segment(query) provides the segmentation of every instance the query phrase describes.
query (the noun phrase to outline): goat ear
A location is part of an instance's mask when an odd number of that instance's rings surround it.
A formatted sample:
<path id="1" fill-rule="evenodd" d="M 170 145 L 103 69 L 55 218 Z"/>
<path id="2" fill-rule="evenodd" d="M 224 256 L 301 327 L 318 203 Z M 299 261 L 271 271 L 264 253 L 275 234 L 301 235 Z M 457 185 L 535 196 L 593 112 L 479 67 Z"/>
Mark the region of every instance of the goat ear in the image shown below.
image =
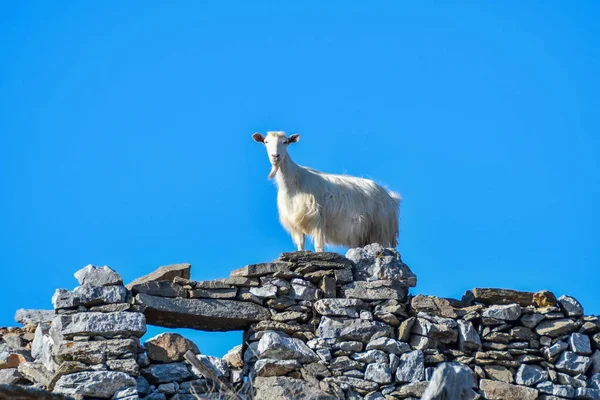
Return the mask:
<path id="1" fill-rule="evenodd" d="M 264 143 L 264 136 L 258 132 L 255 132 L 252 136 L 253 140 L 260 143 Z"/>
<path id="2" fill-rule="evenodd" d="M 299 141 L 300 135 L 298 134 L 293 134 L 289 136 L 287 140 L 288 143 L 295 143 Z"/>

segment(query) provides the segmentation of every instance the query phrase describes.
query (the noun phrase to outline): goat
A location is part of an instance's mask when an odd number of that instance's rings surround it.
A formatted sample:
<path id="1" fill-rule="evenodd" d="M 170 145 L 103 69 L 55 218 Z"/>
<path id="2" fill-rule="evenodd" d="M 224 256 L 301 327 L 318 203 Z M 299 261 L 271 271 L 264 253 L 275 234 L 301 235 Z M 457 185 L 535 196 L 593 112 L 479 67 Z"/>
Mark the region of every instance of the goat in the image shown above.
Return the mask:
<path id="1" fill-rule="evenodd" d="M 325 244 L 344 246 L 349 248 L 362 247 L 371 243 L 378 243 L 385 247 L 396 247 L 399 228 L 400 195 L 384 188 L 371 180 L 347 175 L 325 173 L 306 167 L 295 164 L 287 152 L 288 144 L 299 142 L 299 134 L 293 134 L 288 137 L 281 131 L 268 131 L 266 137 L 257 132 L 252 135 L 253 140 L 265 145 L 272 167 L 267 179 L 275 178 L 278 190 L 277 201 L 280 222 L 292 238 L 299 251 L 305 249 L 305 234 L 314 237 L 315 252 L 323 252 Z"/>

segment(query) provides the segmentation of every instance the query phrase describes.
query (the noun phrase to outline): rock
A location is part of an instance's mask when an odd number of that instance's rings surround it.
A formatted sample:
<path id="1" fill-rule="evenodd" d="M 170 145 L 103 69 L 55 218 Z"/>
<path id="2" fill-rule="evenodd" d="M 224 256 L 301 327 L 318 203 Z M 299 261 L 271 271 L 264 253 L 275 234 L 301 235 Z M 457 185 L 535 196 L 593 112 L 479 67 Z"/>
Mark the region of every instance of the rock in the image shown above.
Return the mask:
<path id="1" fill-rule="evenodd" d="M 9 368 L 5 369 L 0 369 L 0 384 L 5 385 L 3 384 L 13 385 L 11 384 L 23 383 L 24 378 L 22 374 L 18 370 L 17 368 Z"/>
<path id="2" fill-rule="evenodd" d="M 533 305 L 533 299 L 534 293 L 503 289 L 491 288 L 477 288 L 466 292 L 463 296 L 462 301 L 465 304 L 469 304 L 475 301 L 489 305 L 506 305 L 514 303 L 518 304 L 523 307 Z"/>
<path id="3" fill-rule="evenodd" d="M 184 354 L 188 351 L 192 351 L 195 355 L 200 353 L 197 346 L 193 342 L 179 334 L 175 333 L 162 333 L 148 340 L 144 343 L 149 359 L 153 361 L 165 363 L 184 361 Z"/>
<path id="4" fill-rule="evenodd" d="M 27 400 L 75 400 L 73 397 L 49 392 L 45 390 L 30 386 L 14 385 L 6 385 L 0 384 L 0 399 Z"/>
<path id="5" fill-rule="evenodd" d="M 346 340 L 357 341 L 367 343 L 373 339 L 381 336 L 385 336 L 389 337 L 393 335 L 393 328 L 383 323 L 376 321 L 369 321 L 358 319 L 343 319 L 332 317 L 322 317 L 317 332 L 318 336 L 324 339 L 338 339 L 342 341 Z"/>
<path id="6" fill-rule="evenodd" d="M 362 248 L 353 248 L 348 250 L 346 254 L 347 258 L 355 263 L 354 276 L 357 281 L 387 280 L 402 281 L 406 283 L 406 286 L 412 287 L 416 286 L 417 279 L 408 266 L 402 262 L 400 256 L 395 249 L 385 248 L 375 242 Z"/>
<path id="7" fill-rule="evenodd" d="M 548 381 L 545 381 L 538 384 L 537 387 L 540 393 L 551 394 L 549 395 L 557 396 L 565 398 L 573 398 L 575 395 L 575 390 L 573 387 L 564 385 L 555 385 Z"/>
<path id="8" fill-rule="evenodd" d="M 113 339 L 107 340 L 83 342 L 65 341 L 60 343 L 52 349 L 56 362 L 61 363 L 67 361 L 78 361 L 87 364 L 101 364 L 105 362 L 107 358 L 113 358 L 122 357 L 127 354 L 133 354 L 137 353 L 139 343 L 137 339 Z"/>
<path id="9" fill-rule="evenodd" d="M 364 376 L 365 379 L 371 381 L 376 382 L 381 384 L 392 383 L 392 372 L 387 364 L 372 363 L 367 365 Z"/>
<path id="10" fill-rule="evenodd" d="M 94 312 L 106 312 L 104 313 L 112 312 L 116 312 L 125 311 L 129 310 L 132 306 L 131 304 L 127 303 L 115 303 L 113 304 L 107 304 L 92 306 L 89 307 L 89 311 Z"/>
<path id="11" fill-rule="evenodd" d="M 26 325 L 31 323 L 36 325 L 42 322 L 46 323 L 51 322 L 55 315 L 54 310 L 30 309 L 17 309 L 15 316 L 15 321 L 23 325 Z"/>
<path id="12" fill-rule="evenodd" d="M 86 371 L 62 376 L 55 385 L 54 392 L 69 395 L 79 395 L 91 397 L 107 398 L 111 398 L 116 391 L 122 388 L 136 385 L 135 379 L 125 373 L 110 371 Z"/>
<path id="13" fill-rule="evenodd" d="M 242 353 L 242 346 L 241 344 L 232 348 L 222 359 L 232 368 L 243 368 L 244 364 Z"/>
<path id="14" fill-rule="evenodd" d="M 586 379 L 584 375 L 580 375 L 573 377 L 567 374 L 558 372 L 560 373 L 556 373 L 558 383 L 561 385 L 564 385 L 576 387 L 586 387 L 587 385 Z"/>
<path id="15" fill-rule="evenodd" d="M 56 333 L 67 339 L 77 336 L 85 335 L 90 336 L 94 335 L 98 336 L 111 337 L 119 335 L 128 335 L 140 337 L 144 335 L 146 331 L 146 322 L 144 314 L 135 312 L 120 312 L 110 313 L 88 312 L 65 315 L 57 315 L 53 320 L 50 332 L 54 338 Z"/>
<path id="16" fill-rule="evenodd" d="M 124 303 L 127 295 L 127 290 L 122 286 L 93 286 L 89 284 L 85 284 L 76 288 L 73 292 L 75 296 L 79 298 L 79 304 L 87 307 L 97 305 L 119 303 Z"/>
<path id="17" fill-rule="evenodd" d="M 347 316 L 353 318 L 358 318 L 359 316 L 357 311 L 357 307 L 363 307 L 364 303 L 362 300 L 355 299 L 333 298 L 327 298 L 316 301 L 314 304 L 315 309 L 319 314 L 327 316 Z"/>
<path id="18" fill-rule="evenodd" d="M 356 353 L 352 354 L 352 358 L 357 361 L 364 363 L 389 363 L 389 359 L 387 354 L 380 350 L 370 350 L 360 353 Z M 356 366 L 355 369 L 361 369 L 363 366 Z"/>
<path id="19" fill-rule="evenodd" d="M 106 360 L 106 364 L 109 370 L 123 372 L 129 374 L 127 375 L 135 376 L 139 375 L 139 367 L 135 359 L 128 359 Z"/>
<path id="20" fill-rule="evenodd" d="M 33 358 L 40 362 L 51 372 L 55 371 L 56 365 L 52 356 L 52 348 L 55 343 L 50 334 L 50 325 L 46 323 L 40 323 L 36 329 L 34 339 L 32 343 L 31 352 Z"/>
<path id="21" fill-rule="evenodd" d="M 433 296 L 425 296 L 419 294 L 411 299 L 410 303 L 411 307 L 415 313 L 422 312 L 435 315 L 440 317 L 449 318 L 457 318 L 456 312 L 447 299 L 438 298 Z"/>
<path id="22" fill-rule="evenodd" d="M 595 374 L 600 373 L 600 350 L 596 350 L 592 356 L 591 358 L 592 360 L 592 374 Z"/>
<path id="23" fill-rule="evenodd" d="M 137 382 L 136 387 L 139 394 L 139 395 L 143 396 L 149 394 L 151 391 L 150 385 L 146 378 L 142 377 L 144 376 L 140 376 L 138 377 L 137 378 Z"/>
<path id="24" fill-rule="evenodd" d="M 189 328 L 210 331 L 242 330 L 259 321 L 268 321 L 271 315 L 268 309 L 253 303 L 231 300 L 203 299 L 163 298 L 139 293 L 136 297 L 136 303 L 146 307 L 145 315 L 149 324 L 172 328 Z"/>
<path id="25" fill-rule="evenodd" d="M 258 377 L 254 382 L 254 386 L 256 390 L 256 394 L 253 398 L 256 400 L 287 400 L 291 399 L 306 400 L 336 400 L 336 397 L 320 390 L 302 379 L 294 379 L 287 377 Z"/>
<path id="26" fill-rule="evenodd" d="M 396 382 L 400 383 L 409 382 L 416 382 L 424 380 L 424 356 L 422 350 L 415 350 L 401 355 L 398 367 L 396 371 Z"/>
<path id="27" fill-rule="evenodd" d="M 45 387 L 49 386 L 52 380 L 53 376 L 52 372 L 48 371 L 41 363 L 30 362 L 21 363 L 18 367 L 18 372 L 28 380 L 35 383 L 39 384 Z"/>
<path id="28" fill-rule="evenodd" d="M 482 346 L 481 341 L 479 335 L 475 329 L 470 321 L 458 320 L 459 336 L 459 344 L 460 350 L 464 352 L 468 352 L 480 350 Z"/>
<path id="29" fill-rule="evenodd" d="M 442 363 L 436 368 L 430 382 L 422 395 L 422 400 L 470 400 L 476 397 L 472 389 L 476 384 L 472 371 L 467 366 L 454 362 L 450 363 Z M 420 396 L 417 392 L 414 396 Z"/>
<path id="30" fill-rule="evenodd" d="M 570 351 L 565 351 L 559 357 L 555 364 L 557 370 L 575 375 L 580 374 L 584 374 L 593 362 L 590 357 L 583 356 Z"/>
<path id="31" fill-rule="evenodd" d="M 151 273 L 147 275 L 138 278 L 126 285 L 127 289 L 131 290 L 134 285 L 141 284 L 148 282 L 155 281 L 167 281 L 172 282 L 175 277 L 180 277 L 186 279 L 190 279 L 190 275 L 191 265 L 186 263 L 179 264 L 174 264 L 160 267 Z"/>
<path id="32" fill-rule="evenodd" d="M 431 316 L 420 312 L 416 321 L 413 326 L 412 333 L 422 336 L 425 336 L 429 338 L 438 340 L 443 343 L 448 343 L 455 342 L 458 337 L 458 332 L 456 328 L 457 324 L 455 320 Z"/>
<path id="33" fill-rule="evenodd" d="M 112 400 L 138 400 L 139 396 L 137 390 L 138 389 L 135 386 L 129 387 L 119 389 L 115 392 L 112 398 Z"/>
<path id="34" fill-rule="evenodd" d="M 521 315 L 521 307 L 517 304 L 508 304 L 504 305 L 494 305 L 482 311 L 482 316 L 486 317 L 498 319 L 506 321 L 514 321 L 518 319 Z"/>
<path id="35" fill-rule="evenodd" d="M 487 400 L 506 400 L 510 399 L 529 400 L 536 400 L 538 395 L 538 390 L 522 386 L 519 386 L 503 382 L 485 379 L 480 380 L 480 389 Z"/>
<path id="36" fill-rule="evenodd" d="M 576 389 L 576 398 L 579 399 L 600 400 L 600 390 L 597 389 L 580 387 Z"/>
<path id="37" fill-rule="evenodd" d="M 572 333 L 569 339 L 569 345 L 572 352 L 583 355 L 591 355 L 592 353 L 591 345 L 590 340 L 588 336 L 580 333 Z"/>
<path id="38" fill-rule="evenodd" d="M 558 342 L 553 345 L 549 347 L 545 348 L 542 349 L 542 353 L 547 360 L 550 360 L 568 348 L 568 347 L 567 343 L 563 342 Z"/>
<path id="39" fill-rule="evenodd" d="M 79 298 L 72 292 L 65 289 L 56 289 L 56 290 L 52 298 L 52 303 L 55 310 L 75 308 L 79 306 Z"/>
<path id="40" fill-rule="evenodd" d="M 260 377 L 283 376 L 294 370 L 297 370 L 301 368 L 301 364 L 296 360 L 285 360 L 263 359 L 259 359 L 254 366 L 256 376 Z"/>
<path id="41" fill-rule="evenodd" d="M 529 314 L 523 314 L 520 321 L 524 326 L 532 329 L 536 327 L 538 323 L 545 319 L 544 315 L 543 315 L 539 313 L 533 313 Z"/>
<path id="42" fill-rule="evenodd" d="M 369 282 L 359 281 L 353 282 L 342 287 L 342 295 L 347 298 L 351 298 L 365 300 L 386 300 L 391 299 L 404 301 L 408 292 L 408 288 L 399 282 L 387 280 L 382 280 L 378 281 Z"/>
<path id="43" fill-rule="evenodd" d="M 373 391 L 377 389 L 379 385 L 377 383 L 358 378 L 347 376 L 340 376 L 338 377 L 325 378 L 323 381 L 327 383 L 333 382 L 340 386 L 346 387 L 350 387 L 360 392 L 365 394 L 369 392 Z"/>
<path id="44" fill-rule="evenodd" d="M 119 274 L 108 266 L 94 266 L 90 264 L 85 267 L 77 271 L 74 275 L 80 285 L 84 285 L 88 284 L 92 286 L 100 287 L 100 286 L 123 285 L 123 280 Z"/>
<path id="45" fill-rule="evenodd" d="M 402 342 L 386 337 L 380 337 L 369 342 L 366 347 L 366 350 L 376 349 L 385 351 L 385 352 L 399 355 L 411 351 L 410 346 L 406 343 Z"/>
<path id="46" fill-rule="evenodd" d="M 141 370 L 142 375 L 152 384 L 168 383 L 175 381 L 179 382 L 187 380 L 193 377 L 192 373 L 188 369 L 185 363 L 169 363 L 167 364 L 153 364 Z"/>
<path id="47" fill-rule="evenodd" d="M 533 298 L 535 306 L 539 308 L 551 307 L 555 307 L 557 303 L 557 299 L 553 293 L 547 290 L 543 290 L 533 294 Z"/>
<path id="48" fill-rule="evenodd" d="M 253 287 L 249 289 L 250 293 L 260 298 L 276 299 L 278 290 L 277 286 L 270 284 L 268 284 L 263 286 L 257 287 Z"/>
<path id="49" fill-rule="evenodd" d="M 199 354 L 195 357 L 212 371 L 214 375 L 220 378 L 227 376 L 229 376 L 229 368 L 226 362 L 222 359 L 217 357 Z M 196 375 L 204 377 L 202 373 L 195 368 L 192 367 L 192 370 Z"/>
<path id="50" fill-rule="evenodd" d="M 563 319 L 546 320 L 541 322 L 536 326 L 536 331 L 538 334 L 543 336 L 558 337 L 571 332 L 575 331 L 577 328 L 575 322 L 570 319 L 567 318 Z"/>
<path id="51" fill-rule="evenodd" d="M 314 300 L 316 295 L 317 289 L 315 285 L 308 281 L 301 279 L 296 278 L 291 280 L 292 288 L 292 295 L 294 299 L 299 300 Z"/>
<path id="52" fill-rule="evenodd" d="M 410 334 L 414 325 L 416 321 L 416 317 L 410 317 L 401 322 L 400 326 L 398 328 L 398 338 L 400 341 L 407 342 L 410 338 Z"/>
<path id="53" fill-rule="evenodd" d="M 233 271 L 230 274 L 231 277 L 243 277 L 252 278 L 259 277 L 267 275 L 272 275 L 279 272 L 287 273 L 291 272 L 290 269 L 290 264 L 286 262 L 274 262 L 272 263 L 264 263 L 249 265 Z"/>
<path id="54" fill-rule="evenodd" d="M 513 383 L 513 377 L 512 372 L 508 368 L 498 365 L 487 365 L 483 367 L 485 371 L 488 378 L 508 383 Z"/>
<path id="55" fill-rule="evenodd" d="M 130 290 L 135 294 L 142 293 L 149 295 L 157 296 L 162 297 L 187 297 L 188 292 L 180 285 L 172 282 L 166 281 L 150 281 L 143 283 L 132 285 Z"/>
<path id="56" fill-rule="evenodd" d="M 50 383 L 47 386 L 48 389 L 53 389 L 56 383 L 62 376 L 84 371 L 105 370 L 106 368 L 105 364 L 91 365 L 87 365 L 83 363 L 74 361 L 68 361 L 60 364 L 56 369 Z"/>
<path id="57" fill-rule="evenodd" d="M 544 369 L 536 365 L 532 365 L 522 364 L 517 371 L 515 377 L 515 382 L 519 385 L 529 386 L 533 386 L 538 383 L 544 380 L 548 380 L 548 372 Z"/>
<path id="58" fill-rule="evenodd" d="M 583 308 L 579 302 L 574 298 L 566 295 L 562 295 L 558 300 L 563 310 L 567 316 L 573 316 L 577 317 L 583 315 Z"/>
<path id="59" fill-rule="evenodd" d="M 286 337 L 280 333 L 276 332 L 266 332 L 260 340 L 258 346 L 259 358 L 267 358 L 279 360 L 292 359 L 296 359 L 303 363 L 315 362 L 319 360 L 319 358 L 314 351 L 309 348 L 305 343 L 298 339 Z"/>

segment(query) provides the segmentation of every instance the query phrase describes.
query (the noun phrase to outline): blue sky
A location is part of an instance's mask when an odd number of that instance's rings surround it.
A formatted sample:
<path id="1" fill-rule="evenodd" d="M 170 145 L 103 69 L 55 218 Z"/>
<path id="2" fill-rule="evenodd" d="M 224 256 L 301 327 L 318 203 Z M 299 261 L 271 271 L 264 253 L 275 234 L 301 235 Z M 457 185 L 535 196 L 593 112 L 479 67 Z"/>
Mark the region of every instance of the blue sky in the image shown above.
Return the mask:
<path id="1" fill-rule="evenodd" d="M 587 313 L 600 314 L 599 285 L 600 111 L 600 3 L 591 1 L 473 2 L 281 2 L 153 1 L 60 3 L 56 2 L 2 2 L 0 18 L 0 266 L 4 280 L 0 325 L 15 325 L 13 314 L 17 308 L 49 308 L 55 288 L 75 288 L 74 272 L 88 264 L 112 266 L 128 281 L 168 263 L 191 262 L 194 280 L 225 277 L 236 267 L 271 260 L 295 247 L 277 220 L 274 184 L 265 178 L 270 170 L 265 150 L 250 138 L 254 131 L 281 130 L 302 135 L 300 142 L 289 149 L 295 162 L 325 171 L 371 177 L 403 195 L 399 252 L 420 279 L 414 292 L 456 298 L 472 287 L 498 287 L 571 294 L 582 302 Z M 241 333 L 196 333 L 185 330 L 205 354 L 221 355 L 241 340 Z M 163 331 L 152 327 L 147 335 Z"/>

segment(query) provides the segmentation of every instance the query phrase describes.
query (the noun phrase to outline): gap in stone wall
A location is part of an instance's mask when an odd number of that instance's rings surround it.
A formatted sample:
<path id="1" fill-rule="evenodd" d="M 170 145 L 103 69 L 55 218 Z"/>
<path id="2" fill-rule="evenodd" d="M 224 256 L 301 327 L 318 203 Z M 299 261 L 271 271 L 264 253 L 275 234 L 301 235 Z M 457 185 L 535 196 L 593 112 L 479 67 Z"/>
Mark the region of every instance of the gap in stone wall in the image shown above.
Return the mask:
<path id="1" fill-rule="evenodd" d="M 222 358 L 229 350 L 238 345 L 242 344 L 243 336 L 243 331 L 211 332 L 180 328 L 166 328 L 157 326 L 147 325 L 147 333 L 139 340 L 143 343 L 153 337 L 162 333 L 177 333 L 194 342 L 202 354 Z"/>

